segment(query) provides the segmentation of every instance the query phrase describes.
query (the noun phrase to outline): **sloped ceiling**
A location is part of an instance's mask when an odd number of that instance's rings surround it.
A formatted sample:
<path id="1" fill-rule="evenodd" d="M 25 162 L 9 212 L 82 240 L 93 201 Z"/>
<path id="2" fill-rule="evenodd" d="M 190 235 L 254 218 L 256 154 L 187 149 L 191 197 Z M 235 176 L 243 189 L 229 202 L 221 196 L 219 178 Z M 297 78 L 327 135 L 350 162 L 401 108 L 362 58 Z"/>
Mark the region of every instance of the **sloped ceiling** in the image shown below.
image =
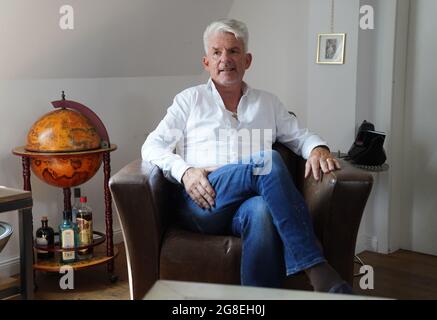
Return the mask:
<path id="1" fill-rule="evenodd" d="M 226 17 L 234 0 L 68 0 L 0 0 L 0 79 L 65 78 L 132 77 L 171 76 L 202 74 L 201 59 L 203 53 L 202 34 L 208 23 L 218 18 Z M 66 3 L 74 8 L 74 30 L 63 30 L 59 27 L 60 7 Z"/>

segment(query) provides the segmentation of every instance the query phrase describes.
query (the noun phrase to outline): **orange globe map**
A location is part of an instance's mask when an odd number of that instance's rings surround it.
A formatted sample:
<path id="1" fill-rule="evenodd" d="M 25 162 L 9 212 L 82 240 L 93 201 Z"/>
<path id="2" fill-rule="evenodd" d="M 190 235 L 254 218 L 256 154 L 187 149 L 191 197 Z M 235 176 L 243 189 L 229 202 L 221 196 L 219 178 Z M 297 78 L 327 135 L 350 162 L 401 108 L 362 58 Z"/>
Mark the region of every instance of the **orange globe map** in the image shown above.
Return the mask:
<path id="1" fill-rule="evenodd" d="M 25 149 L 29 152 L 36 152 L 31 158 L 31 169 L 36 176 L 45 182 L 51 185 L 64 188 L 73 187 L 84 183 L 93 177 L 100 167 L 102 162 L 102 153 L 92 151 L 100 148 L 101 139 L 96 130 L 87 118 L 78 112 L 70 109 L 61 109 L 50 112 L 39 119 L 31 128 L 27 136 L 27 142 Z"/>

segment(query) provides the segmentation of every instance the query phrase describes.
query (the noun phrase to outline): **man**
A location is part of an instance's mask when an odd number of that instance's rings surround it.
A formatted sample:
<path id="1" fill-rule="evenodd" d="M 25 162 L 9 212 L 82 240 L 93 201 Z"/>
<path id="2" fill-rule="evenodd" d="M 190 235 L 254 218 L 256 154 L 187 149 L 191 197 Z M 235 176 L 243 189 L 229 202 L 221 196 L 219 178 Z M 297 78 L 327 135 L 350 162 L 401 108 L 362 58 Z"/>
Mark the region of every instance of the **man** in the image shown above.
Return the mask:
<path id="1" fill-rule="evenodd" d="M 209 83 L 184 90 L 176 96 L 165 117 L 146 140 L 142 148 L 142 158 L 160 166 L 167 178 L 180 185 L 180 192 L 177 196 L 179 219 L 184 226 L 194 231 L 211 234 L 224 234 L 229 233 L 242 238 L 241 284 L 246 285 L 273 287 L 281 287 L 286 276 L 302 271 L 307 274 L 315 290 L 334 292 L 352 292 L 350 288 L 325 260 L 313 231 L 312 222 L 304 201 L 295 186 L 280 155 L 271 149 L 273 142 L 279 141 L 296 153 L 307 159 L 305 174 L 306 179 L 312 174 L 317 181 L 320 177 L 320 170 L 327 173 L 340 168 L 339 162 L 331 156 L 326 143 L 321 138 L 305 129 L 300 129 L 296 117 L 290 115 L 278 98 L 266 92 L 250 88 L 243 80 L 245 72 L 251 65 L 252 55 L 247 52 L 248 32 L 244 23 L 234 20 L 220 20 L 209 25 L 204 34 L 205 55 L 203 65 L 210 75 Z M 253 135 L 244 140 L 243 129 Z M 261 142 L 259 138 L 262 130 L 264 135 Z"/>

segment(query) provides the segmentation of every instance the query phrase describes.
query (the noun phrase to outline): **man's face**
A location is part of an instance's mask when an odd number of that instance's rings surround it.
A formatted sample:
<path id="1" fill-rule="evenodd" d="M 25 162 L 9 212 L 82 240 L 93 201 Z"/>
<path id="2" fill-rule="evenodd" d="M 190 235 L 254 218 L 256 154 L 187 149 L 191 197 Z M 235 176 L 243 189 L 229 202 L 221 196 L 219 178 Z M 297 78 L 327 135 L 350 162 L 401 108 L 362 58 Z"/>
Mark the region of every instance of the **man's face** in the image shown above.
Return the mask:
<path id="1" fill-rule="evenodd" d="M 232 33 L 223 33 L 219 32 L 210 36 L 208 43 L 208 53 L 203 59 L 204 68 L 209 72 L 211 77 L 216 84 L 229 87 L 230 86 L 241 84 L 246 70 L 249 68 L 252 60 L 251 54 L 245 53 L 243 43 L 241 40 L 237 40 Z"/>

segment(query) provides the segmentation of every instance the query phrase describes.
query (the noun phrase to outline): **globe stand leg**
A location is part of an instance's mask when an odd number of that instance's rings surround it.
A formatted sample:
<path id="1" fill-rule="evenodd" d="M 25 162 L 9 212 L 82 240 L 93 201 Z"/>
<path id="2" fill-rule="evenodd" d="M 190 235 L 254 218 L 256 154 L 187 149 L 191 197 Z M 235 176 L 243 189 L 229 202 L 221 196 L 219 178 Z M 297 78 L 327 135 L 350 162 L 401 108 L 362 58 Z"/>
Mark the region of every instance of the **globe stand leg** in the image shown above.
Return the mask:
<path id="1" fill-rule="evenodd" d="M 31 191 L 30 174 L 30 158 L 28 157 L 22 157 L 23 176 L 23 180 L 24 184 L 23 189 L 26 191 Z"/>
<path id="2" fill-rule="evenodd" d="M 106 235 L 107 239 L 107 256 L 111 257 L 114 255 L 113 240 L 113 232 L 112 209 L 112 198 L 109 187 L 110 169 L 110 152 L 103 152 L 104 172 L 104 187 L 105 209 Z M 111 283 L 116 281 L 116 276 L 114 276 L 114 259 L 111 259 L 107 265 L 107 270 L 110 276 Z"/>
<path id="3" fill-rule="evenodd" d="M 72 210 L 71 203 L 71 192 L 70 188 L 63 188 L 64 198 L 64 210 L 66 211 L 70 211 Z"/>

